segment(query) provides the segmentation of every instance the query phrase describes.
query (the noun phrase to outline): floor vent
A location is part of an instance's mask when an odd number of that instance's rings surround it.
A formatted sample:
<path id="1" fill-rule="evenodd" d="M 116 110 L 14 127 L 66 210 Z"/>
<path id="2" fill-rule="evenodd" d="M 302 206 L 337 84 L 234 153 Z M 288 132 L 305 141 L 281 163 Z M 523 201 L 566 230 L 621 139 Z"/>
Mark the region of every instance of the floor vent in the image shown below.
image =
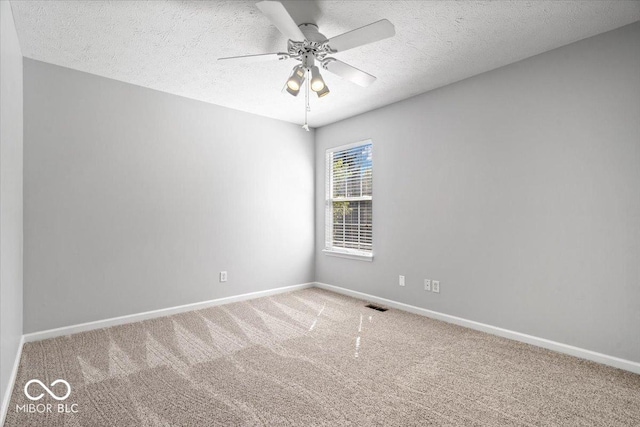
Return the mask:
<path id="1" fill-rule="evenodd" d="M 383 307 L 372 304 L 369 304 L 365 306 L 368 308 L 370 308 L 379 311 L 383 312 L 388 310 L 388 309 Z"/>

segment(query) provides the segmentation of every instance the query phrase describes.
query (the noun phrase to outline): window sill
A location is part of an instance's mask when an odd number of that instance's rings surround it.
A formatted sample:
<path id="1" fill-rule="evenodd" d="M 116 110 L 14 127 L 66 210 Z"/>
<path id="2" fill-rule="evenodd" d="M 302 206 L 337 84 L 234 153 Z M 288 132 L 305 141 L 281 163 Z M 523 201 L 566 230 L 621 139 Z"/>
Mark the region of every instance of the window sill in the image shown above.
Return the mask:
<path id="1" fill-rule="evenodd" d="M 373 260 L 373 254 L 363 254 L 344 252 L 334 250 L 326 249 L 324 248 L 322 252 L 329 256 L 331 256 L 343 258 L 363 261 L 372 262 Z"/>

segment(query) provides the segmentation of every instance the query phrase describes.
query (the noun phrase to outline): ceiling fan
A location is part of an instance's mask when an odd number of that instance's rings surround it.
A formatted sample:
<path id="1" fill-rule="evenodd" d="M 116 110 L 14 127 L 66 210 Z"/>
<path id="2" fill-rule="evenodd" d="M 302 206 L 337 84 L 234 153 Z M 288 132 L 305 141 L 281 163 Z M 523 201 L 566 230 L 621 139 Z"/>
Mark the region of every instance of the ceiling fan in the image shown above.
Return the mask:
<path id="1" fill-rule="evenodd" d="M 260 10 L 283 35 L 289 39 L 287 43 L 287 52 L 282 52 L 219 58 L 218 60 L 248 63 L 274 59 L 283 60 L 294 59 L 300 62 L 293 69 L 286 83 L 286 89 L 292 96 L 297 96 L 306 80 L 309 88 L 316 93 L 318 97 L 324 97 L 330 92 L 320 73 L 317 62 L 321 68 L 363 87 L 367 87 L 375 81 L 376 77 L 328 55 L 330 55 L 384 39 L 395 35 L 395 29 L 392 23 L 385 19 L 381 20 L 328 39 L 320 33 L 317 25 L 310 23 L 305 23 L 297 25 L 280 1 L 262 1 L 256 4 Z M 307 89 L 307 111 L 309 110 Z M 305 116 L 305 123 L 304 128 L 308 130 Z"/>

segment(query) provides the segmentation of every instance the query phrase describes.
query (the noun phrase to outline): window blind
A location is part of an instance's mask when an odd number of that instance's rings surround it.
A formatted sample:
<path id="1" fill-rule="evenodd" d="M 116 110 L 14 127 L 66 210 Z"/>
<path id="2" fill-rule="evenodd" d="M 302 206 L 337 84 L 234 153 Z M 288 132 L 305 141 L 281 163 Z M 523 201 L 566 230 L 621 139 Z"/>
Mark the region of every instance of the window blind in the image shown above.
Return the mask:
<path id="1" fill-rule="evenodd" d="M 328 150 L 326 154 L 326 194 L 325 231 L 326 239 L 325 250 L 357 255 L 370 255 L 372 251 L 372 144 L 369 140 L 364 142 L 336 148 Z"/>

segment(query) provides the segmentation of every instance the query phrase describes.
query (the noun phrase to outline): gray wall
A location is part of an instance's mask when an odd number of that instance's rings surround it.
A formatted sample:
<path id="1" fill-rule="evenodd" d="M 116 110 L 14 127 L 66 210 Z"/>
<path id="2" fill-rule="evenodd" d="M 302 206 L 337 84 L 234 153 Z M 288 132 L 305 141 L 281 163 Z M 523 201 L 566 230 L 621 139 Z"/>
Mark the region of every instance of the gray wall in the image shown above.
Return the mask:
<path id="1" fill-rule="evenodd" d="M 640 363 L 640 24 L 636 23 L 466 80 L 317 130 L 316 142 L 316 277 L 319 281 L 619 357 Z M 374 259 L 372 263 L 328 257 L 321 252 L 324 242 L 324 151 L 330 147 L 365 139 L 372 138 L 374 145 Z M 428 293 L 423 290 L 423 278 L 441 280 L 441 294 Z M 398 274 L 406 274 L 407 286 L 398 287 Z"/>
<path id="2" fill-rule="evenodd" d="M 23 234 L 23 94 L 22 57 L 9 2 L 1 1 L 0 6 L 0 402 L 3 402 L 22 334 L 23 262 L 22 254 Z"/>
<path id="3" fill-rule="evenodd" d="M 25 99 L 25 251 L 24 328 L 26 333 L 244 293 L 309 282 L 314 279 L 313 135 L 296 126 L 36 61 L 24 59 Z M 228 270 L 228 283 L 218 283 L 218 272 Z"/>

